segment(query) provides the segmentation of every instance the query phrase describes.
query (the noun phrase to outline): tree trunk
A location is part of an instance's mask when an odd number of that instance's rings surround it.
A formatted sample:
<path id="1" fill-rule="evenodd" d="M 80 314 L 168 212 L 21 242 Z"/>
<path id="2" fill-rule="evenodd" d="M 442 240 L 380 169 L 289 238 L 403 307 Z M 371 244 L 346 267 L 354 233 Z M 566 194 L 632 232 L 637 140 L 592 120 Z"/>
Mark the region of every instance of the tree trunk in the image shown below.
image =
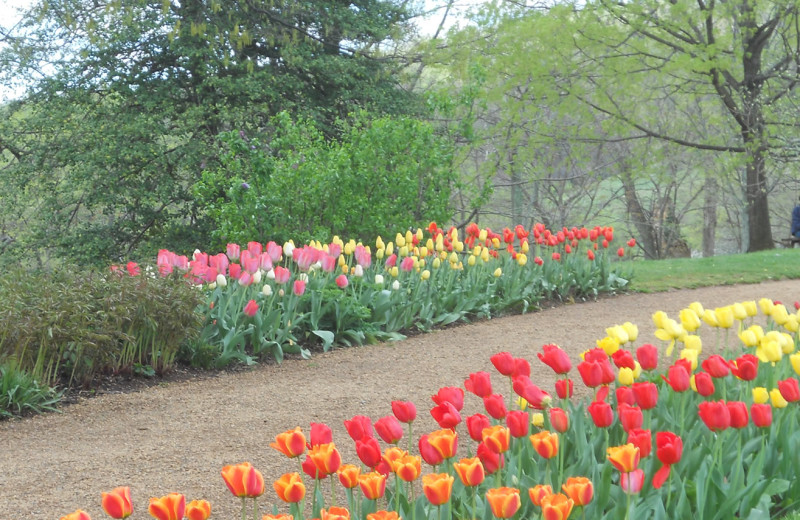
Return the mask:
<path id="1" fill-rule="evenodd" d="M 661 258 L 661 250 L 659 241 L 654 231 L 652 219 L 642 205 L 637 194 L 635 184 L 632 179 L 631 174 L 627 167 L 623 164 L 622 166 L 623 170 L 621 175 L 624 191 L 624 195 L 629 216 L 637 230 L 638 234 L 638 241 L 645 255 L 645 259 L 657 259 Z"/>
<path id="2" fill-rule="evenodd" d="M 717 220 L 717 206 L 718 200 L 717 196 L 718 186 L 716 178 L 711 175 L 707 175 L 704 186 L 704 207 L 703 214 L 704 220 L 702 240 L 702 251 L 703 257 L 713 257 L 715 253 L 715 239 Z"/>
<path id="3" fill-rule="evenodd" d="M 748 221 L 748 240 L 747 253 L 775 248 L 771 231 L 766 184 L 765 151 L 759 144 L 751 153 L 746 168 L 746 185 L 745 190 Z M 747 146 L 754 144 L 745 142 Z"/>

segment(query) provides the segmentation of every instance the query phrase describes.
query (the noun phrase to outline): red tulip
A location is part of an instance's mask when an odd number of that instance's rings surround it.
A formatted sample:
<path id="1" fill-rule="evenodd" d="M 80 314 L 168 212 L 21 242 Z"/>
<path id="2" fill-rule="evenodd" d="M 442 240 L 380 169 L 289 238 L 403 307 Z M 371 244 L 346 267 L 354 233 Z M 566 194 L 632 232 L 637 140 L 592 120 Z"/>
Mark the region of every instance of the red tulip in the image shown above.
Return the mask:
<path id="1" fill-rule="evenodd" d="M 715 392 L 715 386 L 711 375 L 705 372 L 698 372 L 694 377 L 695 386 L 697 393 L 704 397 L 707 397 L 711 395 Z"/>
<path id="2" fill-rule="evenodd" d="M 543 409 L 545 400 L 550 398 L 550 396 L 531 381 L 530 377 L 526 376 L 513 377 L 512 383 L 514 392 L 527 401 L 528 405 L 536 409 Z"/>
<path id="3" fill-rule="evenodd" d="M 710 356 L 702 362 L 701 367 L 714 378 L 721 378 L 727 376 L 730 372 L 728 363 L 722 356 L 714 354 Z"/>
<path id="4" fill-rule="evenodd" d="M 514 358 L 509 352 L 501 352 L 491 356 L 490 360 L 495 368 L 503 375 L 510 377 L 514 370 Z"/>
<path id="5" fill-rule="evenodd" d="M 362 440 L 364 437 L 373 438 L 373 432 L 372 421 L 368 416 L 358 415 L 349 420 L 345 420 L 344 425 L 350 436 L 354 441 Z"/>
<path id="6" fill-rule="evenodd" d="M 511 410 L 506 416 L 506 424 L 509 429 L 511 436 L 515 438 L 520 438 L 529 435 L 530 425 L 530 418 L 528 413 L 521 410 Z M 466 421 L 469 427 L 469 417 Z M 487 427 L 489 426 L 487 418 Z M 472 438 L 472 433 L 469 434 Z"/>
<path id="7" fill-rule="evenodd" d="M 585 385 L 592 388 L 605 384 L 609 384 L 615 381 L 614 371 L 607 357 L 603 359 L 589 361 L 586 356 L 584 361 L 579 363 L 577 367 L 580 374 Z"/>
<path id="8" fill-rule="evenodd" d="M 770 404 L 759 404 L 755 403 L 751 405 L 750 411 L 754 425 L 760 428 L 769 427 L 772 423 L 772 408 Z"/>
<path id="9" fill-rule="evenodd" d="M 589 249 L 588 251 L 587 249 L 587 257 L 590 261 L 594 261 L 595 259 L 595 254 L 593 250 Z"/>
<path id="10" fill-rule="evenodd" d="M 596 426 L 600 428 L 610 427 L 614 420 L 613 410 L 609 404 L 601 401 L 593 401 L 587 408 Z"/>
<path id="11" fill-rule="evenodd" d="M 416 407 L 412 401 L 392 401 L 391 404 L 392 411 L 396 418 L 402 423 L 412 423 L 416 418 L 417 412 Z"/>
<path id="12" fill-rule="evenodd" d="M 649 371 L 657 368 L 659 355 L 657 347 L 651 344 L 645 344 L 636 349 L 636 356 L 643 370 Z"/>
<path id="13" fill-rule="evenodd" d="M 632 406 L 636 405 L 636 398 L 634 393 L 631 387 L 625 386 L 619 386 L 616 390 L 616 400 L 618 406 L 624 403 Z"/>
<path id="14" fill-rule="evenodd" d="M 318 445 L 332 443 L 332 431 L 330 427 L 323 423 L 312 423 L 310 425 L 310 439 L 307 448 Z"/>
<path id="15" fill-rule="evenodd" d="M 617 255 L 620 257 L 624 257 L 625 253 L 625 249 L 622 247 L 620 247 L 617 251 Z"/>
<path id="16" fill-rule="evenodd" d="M 371 437 L 365 437 L 360 440 L 356 441 L 356 453 L 362 463 L 369 468 L 374 469 L 381 461 L 381 448 L 377 440 Z"/>
<path id="17" fill-rule="evenodd" d="M 634 371 L 636 367 L 634 358 L 630 351 L 624 349 L 620 349 L 613 353 L 611 357 L 614 364 L 617 368 L 628 368 Z"/>
<path id="18" fill-rule="evenodd" d="M 635 238 L 628 239 L 627 246 L 631 248 L 635 247 L 636 243 L 636 242 Z"/>
<path id="19" fill-rule="evenodd" d="M 499 394 L 491 394 L 483 399 L 485 408 L 488 414 L 493 418 L 497 420 L 504 419 L 507 413 L 507 411 L 503 396 Z"/>
<path id="20" fill-rule="evenodd" d="M 624 431 L 628 432 L 633 429 L 641 428 L 643 421 L 643 414 L 641 408 L 639 408 L 624 403 L 618 406 L 618 414 Z"/>
<path id="21" fill-rule="evenodd" d="M 293 286 L 293 293 L 297 296 L 301 296 L 304 294 L 306 287 L 306 282 L 303 280 L 299 279 L 294 281 Z"/>
<path id="22" fill-rule="evenodd" d="M 441 428 L 454 428 L 462 421 L 461 416 L 458 410 L 451 402 L 443 401 L 441 404 L 431 409 L 431 415 Z"/>
<path id="23" fill-rule="evenodd" d="M 682 454 L 682 450 L 683 446 L 681 437 L 672 432 L 666 431 L 656 432 L 656 454 L 659 461 L 666 465 L 673 465 L 680 461 Z"/>
<path id="24" fill-rule="evenodd" d="M 342 289 L 346 288 L 349 284 L 349 281 L 346 275 L 342 274 L 340 274 L 340 275 L 336 277 L 335 282 L 338 287 Z"/>
<path id="25" fill-rule="evenodd" d="M 706 401 L 699 404 L 699 416 L 710 430 L 715 431 L 721 431 L 730 427 L 731 419 L 729 409 L 724 401 Z"/>
<path id="26" fill-rule="evenodd" d="M 490 475 L 495 473 L 500 468 L 504 467 L 504 456 L 491 450 L 485 443 L 481 442 L 478 446 L 476 453 L 482 464 L 486 474 Z"/>
<path id="27" fill-rule="evenodd" d="M 655 383 L 647 382 L 639 382 L 631 384 L 631 387 L 638 405 L 643 410 L 648 410 L 653 408 L 657 405 L 658 399 L 658 388 Z"/>
<path id="28" fill-rule="evenodd" d="M 743 402 L 736 402 L 730 401 L 726 403 L 730 416 L 730 426 L 738 429 L 745 428 L 748 424 L 749 420 L 748 415 L 748 410 L 746 404 Z"/>
<path id="29" fill-rule="evenodd" d="M 492 390 L 491 377 L 489 373 L 484 371 L 471 373 L 468 379 L 463 383 L 466 390 L 479 397 L 484 398 L 492 394 Z"/>
<path id="30" fill-rule="evenodd" d="M 437 466 L 442 463 L 444 459 L 439 451 L 428 442 L 428 434 L 423 434 L 420 438 L 418 442 L 419 451 L 421 456 L 426 463 L 431 466 Z"/>
<path id="31" fill-rule="evenodd" d="M 512 379 L 516 377 L 521 376 L 529 377 L 531 373 L 531 369 L 530 364 L 526 359 L 522 358 L 514 358 L 514 368 L 511 375 Z"/>
<path id="32" fill-rule="evenodd" d="M 381 418 L 376 421 L 374 425 L 375 430 L 384 442 L 388 444 L 396 444 L 403 436 L 403 428 L 399 420 L 394 415 L 390 415 Z"/>
<path id="33" fill-rule="evenodd" d="M 668 368 L 668 376 L 661 376 L 670 386 L 675 392 L 683 392 L 690 388 L 690 374 L 682 364 L 675 364 Z"/>
<path id="34" fill-rule="evenodd" d="M 555 384 L 556 394 L 560 399 L 567 399 L 573 397 L 573 381 L 570 379 L 558 379 Z"/>
<path id="35" fill-rule="evenodd" d="M 441 387 L 436 395 L 432 396 L 432 399 L 436 405 L 441 405 L 446 402 L 451 404 L 459 413 L 463 409 L 464 403 L 464 390 L 458 387 Z"/>
<path id="36" fill-rule="evenodd" d="M 107 493 L 105 492 L 102 493 L 101 506 L 107 515 L 115 519 L 122 519 L 126 518 L 132 514 L 133 510 L 129 487 L 118 487 Z"/>
<path id="37" fill-rule="evenodd" d="M 729 362 L 731 372 L 738 378 L 745 381 L 751 381 L 755 379 L 758 373 L 759 360 L 757 356 L 752 354 L 745 354 L 734 360 Z"/>
<path id="38" fill-rule="evenodd" d="M 491 425 L 489 418 L 485 415 L 478 413 L 467 417 L 466 421 L 467 427 L 470 438 L 476 442 L 482 442 L 482 432 L 485 428 L 489 428 Z M 527 413 L 523 412 L 527 418 Z"/>
<path id="39" fill-rule="evenodd" d="M 776 382 L 780 393 L 787 402 L 795 402 L 800 401 L 800 385 L 798 385 L 798 380 L 794 378 L 788 378 L 788 379 Z"/>
<path id="40" fill-rule="evenodd" d="M 251 299 L 245 306 L 243 310 L 244 314 L 249 317 L 253 317 L 258 313 L 259 307 L 255 300 Z"/>
<path id="41" fill-rule="evenodd" d="M 628 432 L 628 442 L 639 448 L 641 458 L 648 457 L 652 450 L 652 436 L 650 430 L 637 429 L 633 429 Z"/>
<path id="42" fill-rule="evenodd" d="M 566 374 L 571 370 L 572 364 L 568 354 L 556 345 L 553 344 L 543 345 L 543 353 L 538 353 L 538 356 L 541 361 L 552 369 L 553 369 L 556 374 Z"/>
<path id="43" fill-rule="evenodd" d="M 550 421 L 554 430 L 559 433 L 565 433 L 569 428 L 569 417 L 567 413 L 562 409 L 557 407 L 549 408 Z"/>

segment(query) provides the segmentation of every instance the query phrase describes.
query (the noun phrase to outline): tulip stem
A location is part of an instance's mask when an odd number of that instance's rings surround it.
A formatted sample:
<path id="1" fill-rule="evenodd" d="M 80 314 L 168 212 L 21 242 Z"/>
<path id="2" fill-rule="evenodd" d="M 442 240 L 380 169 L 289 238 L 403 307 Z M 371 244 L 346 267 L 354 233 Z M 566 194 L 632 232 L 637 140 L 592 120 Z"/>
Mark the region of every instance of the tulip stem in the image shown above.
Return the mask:
<path id="1" fill-rule="evenodd" d="M 253 520 L 258 520 L 258 515 L 259 511 L 257 502 L 257 498 L 254 498 L 253 515 Z"/>
<path id="2" fill-rule="evenodd" d="M 241 514 L 242 520 L 246 520 L 246 497 L 243 496 L 242 499 L 242 516 Z"/>
<path id="3" fill-rule="evenodd" d="M 477 491 L 476 486 L 472 486 L 472 520 L 476 520 L 476 499 Z"/>
<path id="4" fill-rule="evenodd" d="M 334 486 L 334 473 L 331 473 L 330 478 L 330 480 L 331 502 L 332 506 L 336 506 L 336 500 Z"/>

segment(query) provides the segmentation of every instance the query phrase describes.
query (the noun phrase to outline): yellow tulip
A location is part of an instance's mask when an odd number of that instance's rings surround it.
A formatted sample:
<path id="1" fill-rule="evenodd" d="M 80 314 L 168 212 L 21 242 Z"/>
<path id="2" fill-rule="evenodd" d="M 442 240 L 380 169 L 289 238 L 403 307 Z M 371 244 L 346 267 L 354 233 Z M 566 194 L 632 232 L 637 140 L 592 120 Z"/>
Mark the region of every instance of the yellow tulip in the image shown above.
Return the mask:
<path id="1" fill-rule="evenodd" d="M 529 245 L 527 239 L 524 239 L 521 244 L 521 250 L 522 252 L 527 254 L 529 251 Z"/>
<path id="2" fill-rule="evenodd" d="M 399 272 L 399 270 L 397 266 L 396 265 L 392 267 L 390 271 L 391 276 L 396 278 L 398 276 Z"/>
<path id="3" fill-rule="evenodd" d="M 389 256 L 390 256 L 393 254 L 394 248 L 394 243 L 392 242 L 390 242 L 386 245 L 385 250 L 385 254 Z"/>
<path id="4" fill-rule="evenodd" d="M 413 242 L 414 235 L 410 231 L 406 231 L 405 237 L 404 237 L 406 244 L 412 244 Z"/>
<path id="5" fill-rule="evenodd" d="M 528 260 L 526 255 L 523 253 L 518 253 L 517 256 L 517 262 L 519 266 L 524 266 L 526 265 Z M 796 319 L 795 322 L 796 324 Z"/>
<path id="6" fill-rule="evenodd" d="M 397 233 L 394 241 L 397 246 L 397 247 L 401 247 L 405 245 L 406 243 L 405 237 L 400 233 Z"/>
<path id="7" fill-rule="evenodd" d="M 680 311 L 679 316 L 680 321 L 685 330 L 689 332 L 693 332 L 697 330 L 701 324 L 700 318 L 694 310 L 690 308 L 687 308 Z"/>
<path id="8" fill-rule="evenodd" d="M 449 262 L 452 264 L 459 262 L 458 255 L 454 252 L 450 254 L 449 258 Z"/>
<path id="9" fill-rule="evenodd" d="M 765 387 L 754 387 L 752 391 L 752 395 L 754 403 L 759 404 L 764 404 L 768 402 L 770 398 L 769 393 Z"/>
<path id="10" fill-rule="evenodd" d="M 696 370 L 698 363 L 698 351 L 691 349 L 683 349 L 680 354 L 680 358 L 689 360 L 691 363 L 692 371 Z"/>
<path id="11" fill-rule="evenodd" d="M 482 229 L 479 232 L 479 234 L 478 239 L 482 242 L 484 242 L 487 238 L 488 234 L 486 230 L 487 229 Z"/>
<path id="12" fill-rule="evenodd" d="M 331 243 L 336 244 L 340 246 L 343 246 L 344 242 L 342 240 L 338 235 L 334 235 L 334 236 L 331 241 Z"/>
<path id="13" fill-rule="evenodd" d="M 384 259 L 385 249 L 381 248 L 382 249 L 377 249 L 375 255 L 377 260 L 378 259 Z"/>
<path id="14" fill-rule="evenodd" d="M 777 325 L 783 326 L 789 318 L 789 314 L 786 308 L 783 304 L 779 304 L 773 306 L 771 316 Z"/>
<path id="15" fill-rule="evenodd" d="M 714 311 L 710 309 L 706 309 L 701 316 L 702 320 L 710 326 L 714 327 L 718 327 L 717 316 Z"/>
<path id="16" fill-rule="evenodd" d="M 635 363 L 635 367 L 633 371 L 633 376 L 636 380 L 640 377 L 642 370 L 642 368 L 639 362 L 635 360 L 634 363 Z"/>
<path id="17" fill-rule="evenodd" d="M 451 231 L 450 234 L 450 236 L 451 242 L 455 242 L 458 241 L 458 229 L 454 227 Z"/>
<path id="18" fill-rule="evenodd" d="M 476 263 L 476 257 L 471 255 L 470 254 L 467 261 L 469 266 L 474 266 Z"/>
<path id="19" fill-rule="evenodd" d="M 756 350 L 756 354 L 761 362 L 778 362 L 782 357 L 782 351 L 778 342 L 774 340 L 770 340 L 765 337 L 759 344 Z"/>
<path id="20" fill-rule="evenodd" d="M 635 380 L 634 371 L 627 367 L 623 367 L 619 369 L 618 378 L 619 383 L 623 385 L 628 386 L 632 385 Z"/>
<path id="21" fill-rule="evenodd" d="M 418 241 L 421 241 L 424 236 L 423 231 L 421 228 L 417 228 L 415 235 Z"/>
<path id="22" fill-rule="evenodd" d="M 782 395 L 779 389 L 775 388 L 769 392 L 770 399 L 773 407 L 776 408 L 784 408 L 789 404 L 786 400 Z"/>
<path id="23" fill-rule="evenodd" d="M 502 274 L 502 269 L 498 267 L 494 270 L 493 275 L 495 278 L 499 278 Z"/>
<path id="24" fill-rule="evenodd" d="M 338 258 L 337 265 L 340 267 L 344 266 L 347 263 L 344 255 L 340 255 Z"/>
<path id="25" fill-rule="evenodd" d="M 744 330 L 739 334 L 739 338 L 746 347 L 752 347 L 758 345 L 760 339 L 757 333 L 753 328 L 754 327 L 750 327 Z M 762 338 L 763 336 L 763 330 L 762 332 Z"/>
<path id="26" fill-rule="evenodd" d="M 757 315 L 758 311 L 757 304 L 754 300 L 746 301 L 742 302 L 742 304 L 745 309 L 746 313 L 748 317 L 753 317 Z"/>
<path id="27" fill-rule="evenodd" d="M 484 263 L 488 263 L 490 258 L 489 249 L 484 247 L 481 253 L 481 259 Z"/>
<path id="28" fill-rule="evenodd" d="M 748 317 L 747 312 L 743 304 L 739 303 L 735 303 L 730 306 L 732 310 L 735 319 L 741 321 Z"/>
<path id="29" fill-rule="evenodd" d="M 419 252 L 418 256 L 422 258 L 424 258 L 428 256 L 430 248 L 426 247 L 428 246 L 424 246 L 420 248 L 419 247 Z"/>
<path id="30" fill-rule="evenodd" d="M 350 267 L 346 264 L 344 264 L 340 266 L 340 267 L 343 274 L 349 274 L 350 272 Z"/>
<path id="31" fill-rule="evenodd" d="M 542 428 L 544 425 L 544 417 L 543 413 L 539 412 L 532 414 L 532 424 L 538 428 Z"/>
<path id="32" fill-rule="evenodd" d="M 780 338 L 779 343 L 784 354 L 791 354 L 795 349 L 795 345 L 792 336 L 784 332 L 779 332 Z"/>
<path id="33" fill-rule="evenodd" d="M 765 315 L 769 316 L 771 315 L 774 304 L 772 300 L 767 298 L 761 298 L 758 303 L 762 313 Z"/>
<path id="34" fill-rule="evenodd" d="M 500 239 L 496 237 L 495 236 L 492 240 L 492 244 L 495 249 L 499 249 L 500 247 Z"/>
<path id="35" fill-rule="evenodd" d="M 476 256 L 480 256 L 482 248 L 482 246 L 481 245 L 477 245 L 473 248 L 472 253 L 472 255 Z"/>
<path id="36" fill-rule="evenodd" d="M 699 302 L 695 301 L 695 302 L 690 303 L 689 308 L 695 311 L 695 312 L 698 316 L 702 316 L 704 313 L 704 309 L 703 305 Z"/>
<path id="37" fill-rule="evenodd" d="M 683 342 L 686 349 L 694 350 L 698 352 L 698 353 L 702 352 L 702 341 L 700 337 L 696 335 L 688 335 L 683 338 Z"/>
<path id="38" fill-rule="evenodd" d="M 421 272 L 421 279 L 423 280 L 427 280 L 429 279 L 431 275 L 430 271 L 426 269 Z"/>
<path id="39" fill-rule="evenodd" d="M 628 343 L 629 339 L 627 332 L 624 327 L 618 325 L 606 328 L 607 335 L 613 338 L 617 341 L 618 345 Z"/>
<path id="40" fill-rule="evenodd" d="M 656 311 L 652 316 L 652 320 L 655 326 L 660 329 L 664 328 L 663 324 L 668 318 L 667 314 L 663 311 Z"/>
<path id="41" fill-rule="evenodd" d="M 436 236 L 434 249 L 438 252 L 442 252 L 444 250 L 443 235 L 444 234 L 441 234 Z"/>
<path id="42" fill-rule="evenodd" d="M 798 322 L 798 318 L 796 314 L 789 314 L 787 321 L 783 325 L 785 329 L 791 332 L 796 333 L 800 328 L 800 322 Z"/>
<path id="43" fill-rule="evenodd" d="M 800 375 L 800 353 L 796 353 L 789 356 L 791 364 L 793 369 L 797 375 Z"/>
<path id="44" fill-rule="evenodd" d="M 440 258 L 437 257 L 436 259 L 435 257 L 432 263 L 432 266 L 437 269 L 441 266 L 441 262 Z"/>
<path id="45" fill-rule="evenodd" d="M 610 336 L 607 336 L 604 338 L 596 341 L 597 346 L 605 351 L 608 356 L 610 356 L 620 349 L 620 345 L 618 340 Z"/>
<path id="46" fill-rule="evenodd" d="M 515 400 L 517 405 L 520 410 L 524 410 L 527 408 L 528 404 L 527 400 L 521 397 L 519 397 Z"/>
<path id="47" fill-rule="evenodd" d="M 430 251 L 436 250 L 435 249 L 435 245 L 433 239 L 429 238 L 428 238 L 425 244 L 425 247 Z"/>
<path id="48" fill-rule="evenodd" d="M 637 340 L 639 331 L 638 326 L 630 322 L 626 322 L 622 324 L 622 326 L 628 334 L 629 342 L 634 342 Z"/>
<path id="49" fill-rule="evenodd" d="M 454 241 L 453 244 L 454 250 L 460 253 L 464 251 L 464 243 L 460 241 Z"/>

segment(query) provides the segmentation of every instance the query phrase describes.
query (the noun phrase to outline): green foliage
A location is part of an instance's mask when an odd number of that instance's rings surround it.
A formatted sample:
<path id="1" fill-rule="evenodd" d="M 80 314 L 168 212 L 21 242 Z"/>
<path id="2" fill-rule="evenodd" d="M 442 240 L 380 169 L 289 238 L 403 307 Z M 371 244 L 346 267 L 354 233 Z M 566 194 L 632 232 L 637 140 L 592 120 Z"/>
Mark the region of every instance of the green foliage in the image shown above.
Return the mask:
<path id="1" fill-rule="evenodd" d="M 267 241 L 272 240 L 282 243 L 290 239 L 303 243 L 310 239 L 327 240 L 336 235 L 366 238 L 377 236 L 389 227 L 400 228 L 425 227 L 430 221 L 447 221 L 451 215 L 449 199 L 457 177 L 451 166 L 452 147 L 435 133 L 431 124 L 408 118 L 384 118 L 370 119 L 363 113 L 355 115 L 353 123 L 339 122 L 341 141 L 329 142 L 315 123 L 306 119 L 295 121 L 284 111 L 272 120 L 273 131 L 262 138 L 233 131 L 221 135 L 228 149 L 220 158 L 220 168 L 205 171 L 201 182 L 196 185 L 195 194 L 215 223 L 216 248 L 223 248 L 227 242 Z"/>
<path id="2" fill-rule="evenodd" d="M 198 331 L 199 315 L 194 311 L 202 298 L 201 293 L 179 278 L 164 278 L 85 270 L 72 267 L 62 267 L 51 272 L 15 270 L 7 273 L 0 282 L 0 361 L 13 360 L 20 369 L 46 385 L 89 385 L 96 374 L 105 373 L 129 373 L 133 371 L 146 372 L 146 365 L 159 374 L 171 368 L 181 344 L 191 339 Z"/>
<path id="3" fill-rule="evenodd" d="M 5 418 L 21 415 L 28 412 L 33 413 L 42 413 L 48 411 L 55 411 L 61 394 L 53 389 L 39 384 L 32 376 L 22 370 L 11 360 L 0 364 L 0 418 Z"/>

